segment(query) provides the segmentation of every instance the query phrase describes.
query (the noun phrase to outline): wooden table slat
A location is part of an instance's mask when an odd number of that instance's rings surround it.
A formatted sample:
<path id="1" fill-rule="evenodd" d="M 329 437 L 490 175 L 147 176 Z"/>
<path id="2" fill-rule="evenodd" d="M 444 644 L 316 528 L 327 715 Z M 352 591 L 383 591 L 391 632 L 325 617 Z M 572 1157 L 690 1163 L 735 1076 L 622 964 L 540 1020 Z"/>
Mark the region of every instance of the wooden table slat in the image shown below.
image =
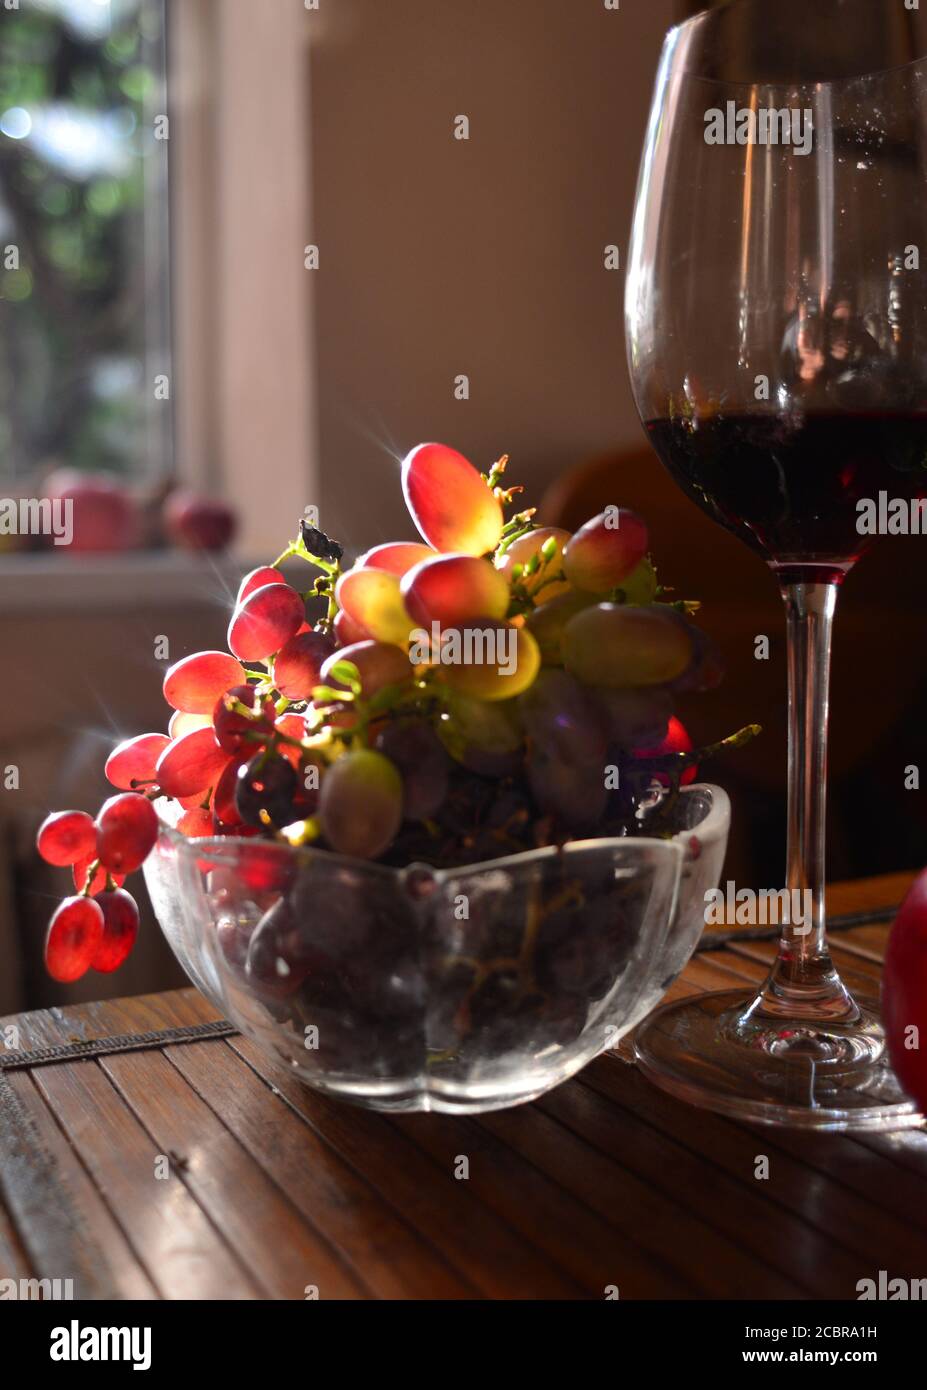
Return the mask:
<path id="1" fill-rule="evenodd" d="M 10 1085 L 28 1109 L 42 1140 L 51 1154 L 68 1187 L 68 1196 L 85 1229 L 92 1232 L 94 1241 L 111 1274 L 113 1283 L 125 1299 L 149 1300 L 158 1297 L 155 1288 L 138 1261 L 121 1228 L 48 1107 L 44 1104 L 34 1078 L 24 1073 L 9 1076 Z"/>
<path id="2" fill-rule="evenodd" d="M 833 1295 L 836 1276 L 847 1276 L 851 1265 L 844 1252 L 830 1248 L 822 1268 L 819 1233 L 790 1211 L 770 1202 L 769 1183 L 755 1179 L 755 1160 L 738 1172 L 724 1169 L 708 1157 L 657 1126 L 651 1126 L 626 1106 L 616 1115 L 612 1093 L 599 1091 L 590 1084 L 549 1094 L 542 1106 L 605 1152 L 631 1167 L 671 1201 L 684 1201 L 694 1192 L 710 1195 L 699 1211 L 703 1220 L 739 1250 L 739 1263 L 748 1286 L 759 1288 L 764 1278 L 750 1267 L 767 1265 L 779 1276 L 761 1296 Z"/>
<path id="3" fill-rule="evenodd" d="M 307 1090 L 290 1076 L 275 1074 L 256 1045 L 245 1039 L 237 1039 L 231 1045 L 265 1081 L 275 1083 L 286 1102 L 380 1192 L 402 1216 L 442 1249 L 450 1251 L 456 1268 L 477 1290 L 489 1297 L 511 1296 L 513 1290 L 524 1289 L 530 1297 L 571 1297 L 579 1288 L 554 1269 L 537 1250 L 475 1199 L 468 1183 L 460 1184 L 453 1177 L 454 1160 L 442 1168 L 444 1182 L 437 1181 L 433 1164 L 384 1116 L 353 1110 L 325 1096 Z"/>
<path id="4" fill-rule="evenodd" d="M 202 1043 L 167 1051 L 167 1057 L 198 1094 L 223 1117 L 247 1152 L 283 1187 L 306 1219 L 311 1221 L 315 1213 L 324 1213 L 327 1232 L 368 1289 L 382 1297 L 458 1297 L 472 1294 L 472 1288 L 456 1274 L 440 1254 L 396 1216 L 395 1212 L 313 1131 L 303 1124 L 250 1069 L 239 1064 L 233 1088 L 228 1085 L 228 1055 L 232 1055 L 228 1046 Z"/>
<path id="5" fill-rule="evenodd" d="M 647 1251 L 645 1243 L 631 1240 L 619 1221 L 596 1224 L 595 1212 L 575 1199 L 568 1186 L 550 1177 L 534 1159 L 526 1161 L 523 1154 L 498 1141 L 492 1121 L 501 1112 L 491 1112 L 476 1119 L 466 1120 L 448 1116 L 409 1116 L 394 1120 L 423 1147 L 445 1172 L 458 1153 L 468 1156 L 469 1183 L 481 1202 L 516 1226 L 524 1235 L 542 1245 L 548 1256 L 585 1285 L 586 1295 L 602 1297 L 605 1286 L 618 1283 L 618 1270 L 629 1272 L 625 1284 L 630 1296 L 654 1296 L 652 1291 L 661 1286 L 665 1297 L 683 1296 L 687 1282 L 675 1276 L 669 1263 Z"/>
<path id="6" fill-rule="evenodd" d="M 158 1152 L 175 1155 L 182 1166 L 180 1176 L 193 1197 L 239 1253 L 267 1297 L 301 1299 L 310 1285 L 332 1297 L 356 1299 L 369 1291 L 342 1263 L 335 1249 L 301 1218 L 296 1208 L 239 1143 L 237 1138 L 185 1081 L 166 1057 L 137 1053 L 104 1060 L 103 1069 L 152 1138 Z M 270 1232 L 280 1232 L 282 1240 L 268 1240 Z M 227 1201 L 230 1191 L 238 1194 L 235 1203 Z"/>

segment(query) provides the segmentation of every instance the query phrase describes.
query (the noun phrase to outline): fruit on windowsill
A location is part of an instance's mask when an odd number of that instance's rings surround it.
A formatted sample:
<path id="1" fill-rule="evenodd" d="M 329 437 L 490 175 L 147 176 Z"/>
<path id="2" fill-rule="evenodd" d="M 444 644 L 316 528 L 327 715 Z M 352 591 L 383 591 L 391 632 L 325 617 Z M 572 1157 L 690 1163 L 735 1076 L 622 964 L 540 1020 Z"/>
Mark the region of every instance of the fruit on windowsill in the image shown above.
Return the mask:
<path id="1" fill-rule="evenodd" d="M 184 488 L 176 488 L 165 499 L 162 513 L 165 532 L 168 538 L 181 548 L 197 551 L 222 551 L 231 543 L 237 528 L 237 519 L 234 510 L 220 499 L 202 495 Z"/>
<path id="2" fill-rule="evenodd" d="M 118 480 L 107 474 L 83 473 L 74 469 L 60 469 L 46 479 L 44 494 L 47 498 L 69 505 L 72 517 L 72 537 L 69 545 L 59 547 L 66 553 L 108 552 L 125 551 L 138 545 L 141 532 L 139 509 L 134 499 Z"/>

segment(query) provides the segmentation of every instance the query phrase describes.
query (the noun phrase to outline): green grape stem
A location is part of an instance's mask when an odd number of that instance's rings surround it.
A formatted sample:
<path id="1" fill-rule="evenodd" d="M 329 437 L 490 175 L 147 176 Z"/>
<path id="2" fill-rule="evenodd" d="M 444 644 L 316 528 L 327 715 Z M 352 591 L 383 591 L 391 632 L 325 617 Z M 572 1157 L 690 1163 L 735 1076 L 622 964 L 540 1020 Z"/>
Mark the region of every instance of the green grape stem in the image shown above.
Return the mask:
<path id="1" fill-rule="evenodd" d="M 101 866 L 101 860 L 97 857 L 88 865 L 84 885 L 80 892 L 80 896 L 89 898 L 93 895 L 90 890 L 94 879 Z M 110 877 L 108 871 L 107 874 L 107 886 L 108 888 Z"/>
<path id="2" fill-rule="evenodd" d="M 514 541 L 538 528 L 533 518 L 537 509 L 531 508 L 514 515 L 503 527 L 502 537 L 494 553 L 496 559 L 502 558 Z"/>
<path id="3" fill-rule="evenodd" d="M 762 732 L 762 727 L 758 724 L 750 724 L 719 741 L 688 752 L 679 752 L 632 760 L 635 769 L 663 771 L 669 773 L 676 771 L 683 772 L 687 767 L 710 760 L 722 752 L 738 749 L 746 745 Z"/>

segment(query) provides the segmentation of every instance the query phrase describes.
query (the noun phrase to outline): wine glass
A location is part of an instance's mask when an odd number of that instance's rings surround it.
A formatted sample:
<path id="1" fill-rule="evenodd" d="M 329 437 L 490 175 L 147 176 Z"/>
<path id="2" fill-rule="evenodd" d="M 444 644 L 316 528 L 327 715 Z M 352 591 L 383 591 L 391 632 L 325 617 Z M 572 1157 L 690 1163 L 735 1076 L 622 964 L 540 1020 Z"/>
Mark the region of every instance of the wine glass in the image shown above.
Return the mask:
<path id="1" fill-rule="evenodd" d="M 829 1129 L 908 1127 L 922 1120 L 889 1068 L 877 1000 L 852 997 L 832 964 L 825 933 L 824 880 L 826 754 L 831 626 L 840 583 L 874 538 L 866 529 L 879 515 L 880 493 L 903 509 L 927 490 L 927 261 L 927 96 L 927 37 L 922 16 L 896 0 L 737 0 L 672 29 L 665 41 L 641 166 L 626 284 L 627 341 L 635 401 L 652 444 L 677 483 L 702 509 L 764 557 L 782 588 L 788 627 L 789 725 L 787 887 L 793 912 L 781 928 L 778 956 L 763 988 L 707 994 L 659 1008 L 637 1033 L 637 1060 L 651 1079 L 678 1097 L 743 1119 Z"/>

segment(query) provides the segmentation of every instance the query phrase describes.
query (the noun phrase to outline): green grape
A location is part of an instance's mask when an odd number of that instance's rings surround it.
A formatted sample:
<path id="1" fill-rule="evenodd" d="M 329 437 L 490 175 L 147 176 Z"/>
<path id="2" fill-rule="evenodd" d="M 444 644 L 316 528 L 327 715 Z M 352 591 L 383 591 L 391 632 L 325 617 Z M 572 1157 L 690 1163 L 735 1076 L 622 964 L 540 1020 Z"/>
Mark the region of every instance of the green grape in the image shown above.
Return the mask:
<path id="1" fill-rule="evenodd" d="M 455 760 L 473 771 L 486 776 L 504 776 L 515 772 L 521 764 L 524 741 L 523 731 L 519 721 L 517 700 L 490 703 L 456 692 L 449 692 L 445 715 L 438 724 L 437 731 L 448 751 Z"/>
<path id="2" fill-rule="evenodd" d="M 323 834 L 329 845 L 337 852 L 362 858 L 375 858 L 386 850 L 400 828 L 403 808 L 403 786 L 400 773 L 390 759 L 375 750 L 363 749 L 346 753 L 327 770 L 322 779 L 319 803 L 319 816 Z"/>
<path id="3" fill-rule="evenodd" d="M 649 556 L 646 556 L 618 587 L 621 597 L 625 603 L 635 605 L 647 605 L 652 603 L 656 597 L 659 586 L 655 569 Z"/>
<path id="4" fill-rule="evenodd" d="M 672 610 L 661 606 L 637 607 L 602 603 L 586 609 L 573 617 L 565 627 L 563 642 L 564 666 L 584 684 L 620 688 L 667 684 L 682 674 L 693 659 L 693 643 L 685 625 Z"/>
<path id="5" fill-rule="evenodd" d="M 541 605 L 526 617 L 526 626 L 538 643 L 543 664 L 557 666 L 563 663 L 562 647 L 563 635 L 566 625 L 577 613 L 596 604 L 594 596 L 569 589 Z"/>
<path id="6" fill-rule="evenodd" d="M 482 700 L 493 701 L 509 699 L 523 692 L 533 682 L 541 665 L 540 652 L 536 641 L 526 629 L 506 622 L 483 621 L 469 624 L 461 633 L 451 634 L 451 639 L 459 638 L 459 659 L 448 659 L 455 656 L 454 647 L 442 646 L 441 663 L 437 668 L 440 678 L 453 688 Z"/>

